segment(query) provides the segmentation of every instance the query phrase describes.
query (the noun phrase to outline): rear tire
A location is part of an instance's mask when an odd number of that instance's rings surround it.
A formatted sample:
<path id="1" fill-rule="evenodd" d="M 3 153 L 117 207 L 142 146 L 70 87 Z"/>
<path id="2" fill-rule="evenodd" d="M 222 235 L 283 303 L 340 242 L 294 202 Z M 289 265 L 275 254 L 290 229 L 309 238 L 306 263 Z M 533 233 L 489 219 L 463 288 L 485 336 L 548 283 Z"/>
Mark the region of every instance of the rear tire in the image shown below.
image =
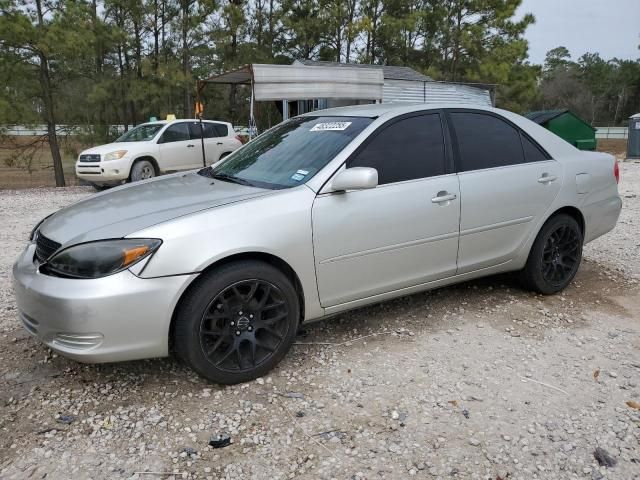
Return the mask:
<path id="1" fill-rule="evenodd" d="M 130 178 L 132 182 L 148 179 L 152 178 L 156 176 L 155 168 L 151 162 L 147 160 L 137 160 L 133 165 L 131 169 Z"/>
<path id="2" fill-rule="evenodd" d="M 520 274 L 522 282 L 526 288 L 547 295 L 556 293 L 564 289 L 572 280 L 577 272 L 582 258 L 583 236 L 581 228 L 574 218 L 565 214 L 559 214 L 548 219 L 541 229 L 532 247 L 525 267 Z"/>
<path id="3" fill-rule="evenodd" d="M 188 292 L 181 302 L 176 312 L 173 333 L 174 344 L 177 355 L 199 374 L 211 381 L 222 384 L 233 384 L 248 381 L 264 375 L 280 362 L 291 346 L 296 336 L 300 314 L 299 300 L 295 288 L 285 274 L 271 265 L 260 261 L 238 261 L 221 266 L 203 275 Z"/>

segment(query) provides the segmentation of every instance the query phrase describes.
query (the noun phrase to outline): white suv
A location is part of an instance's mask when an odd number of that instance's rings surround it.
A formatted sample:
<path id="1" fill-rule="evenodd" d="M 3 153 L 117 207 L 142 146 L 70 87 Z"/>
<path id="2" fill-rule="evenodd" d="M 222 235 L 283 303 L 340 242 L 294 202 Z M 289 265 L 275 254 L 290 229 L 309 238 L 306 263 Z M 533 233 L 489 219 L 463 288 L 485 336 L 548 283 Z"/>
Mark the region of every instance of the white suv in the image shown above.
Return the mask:
<path id="1" fill-rule="evenodd" d="M 153 122 L 142 124 L 130 130 L 112 143 L 91 148 L 81 152 L 76 163 L 76 176 L 98 187 L 151 178 L 160 174 L 175 171 L 195 169 L 203 166 L 203 159 L 201 129 L 204 133 L 204 150 L 207 166 L 215 163 L 240 147 L 242 143 L 230 123 L 214 121 L 203 121 L 201 126 L 198 120 L 178 120 Z"/>

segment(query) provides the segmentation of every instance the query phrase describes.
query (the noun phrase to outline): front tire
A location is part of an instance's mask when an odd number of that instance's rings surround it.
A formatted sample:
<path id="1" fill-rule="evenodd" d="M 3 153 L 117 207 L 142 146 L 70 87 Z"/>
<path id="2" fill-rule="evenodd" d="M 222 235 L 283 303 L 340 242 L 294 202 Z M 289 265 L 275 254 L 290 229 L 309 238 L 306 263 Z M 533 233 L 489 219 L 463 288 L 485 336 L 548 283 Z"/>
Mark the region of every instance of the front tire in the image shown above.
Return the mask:
<path id="1" fill-rule="evenodd" d="M 156 176 L 155 168 L 151 162 L 147 160 L 138 160 L 132 165 L 130 176 L 131 182 L 135 182 L 138 181 L 152 178 Z"/>
<path id="2" fill-rule="evenodd" d="M 233 384 L 248 381 L 264 375 L 280 362 L 291 346 L 295 338 L 300 316 L 299 300 L 294 286 L 284 273 L 267 263 L 256 261 L 240 261 L 224 265 L 209 272 L 199 279 L 182 300 L 176 313 L 173 335 L 176 354 L 207 380 L 222 384 Z"/>
<path id="3" fill-rule="evenodd" d="M 565 214 L 559 214 L 550 218 L 542 227 L 531 249 L 527 263 L 520 275 L 526 287 L 539 293 L 547 295 L 556 293 L 564 289 L 572 280 L 577 272 L 582 259 L 583 236 L 581 228 L 574 218 Z"/>

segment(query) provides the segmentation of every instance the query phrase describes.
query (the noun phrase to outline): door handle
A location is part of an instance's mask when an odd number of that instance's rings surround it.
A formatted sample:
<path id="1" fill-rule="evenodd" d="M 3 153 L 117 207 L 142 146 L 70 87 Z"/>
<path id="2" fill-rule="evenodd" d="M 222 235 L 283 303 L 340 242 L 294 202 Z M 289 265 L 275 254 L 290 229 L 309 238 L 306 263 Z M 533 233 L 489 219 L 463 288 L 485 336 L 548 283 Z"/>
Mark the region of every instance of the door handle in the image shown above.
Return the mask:
<path id="1" fill-rule="evenodd" d="M 217 142 L 216 145 L 223 145 L 223 142 Z"/>
<path id="2" fill-rule="evenodd" d="M 548 173 L 543 173 L 542 175 L 537 181 L 542 184 L 549 184 L 554 181 L 557 180 L 557 176 L 553 175 L 549 175 Z"/>
<path id="3" fill-rule="evenodd" d="M 189 144 L 188 143 L 187 148 L 192 148 L 195 146 L 193 144 Z"/>
<path id="4" fill-rule="evenodd" d="M 441 191 L 436 194 L 436 196 L 431 199 L 431 202 L 434 203 L 441 204 L 449 202 L 456 199 L 458 195 L 454 194 L 449 194 L 449 193 L 445 191 Z"/>

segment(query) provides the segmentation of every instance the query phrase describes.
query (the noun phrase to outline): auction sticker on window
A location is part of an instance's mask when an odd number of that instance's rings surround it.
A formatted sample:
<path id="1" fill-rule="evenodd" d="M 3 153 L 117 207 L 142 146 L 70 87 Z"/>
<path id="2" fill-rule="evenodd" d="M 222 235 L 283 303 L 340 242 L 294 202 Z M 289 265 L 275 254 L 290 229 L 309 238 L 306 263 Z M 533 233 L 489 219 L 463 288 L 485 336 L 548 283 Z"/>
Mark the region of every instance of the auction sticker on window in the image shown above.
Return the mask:
<path id="1" fill-rule="evenodd" d="M 313 126 L 309 131 L 344 131 L 350 126 L 352 122 L 325 122 L 323 123 L 319 123 Z"/>

